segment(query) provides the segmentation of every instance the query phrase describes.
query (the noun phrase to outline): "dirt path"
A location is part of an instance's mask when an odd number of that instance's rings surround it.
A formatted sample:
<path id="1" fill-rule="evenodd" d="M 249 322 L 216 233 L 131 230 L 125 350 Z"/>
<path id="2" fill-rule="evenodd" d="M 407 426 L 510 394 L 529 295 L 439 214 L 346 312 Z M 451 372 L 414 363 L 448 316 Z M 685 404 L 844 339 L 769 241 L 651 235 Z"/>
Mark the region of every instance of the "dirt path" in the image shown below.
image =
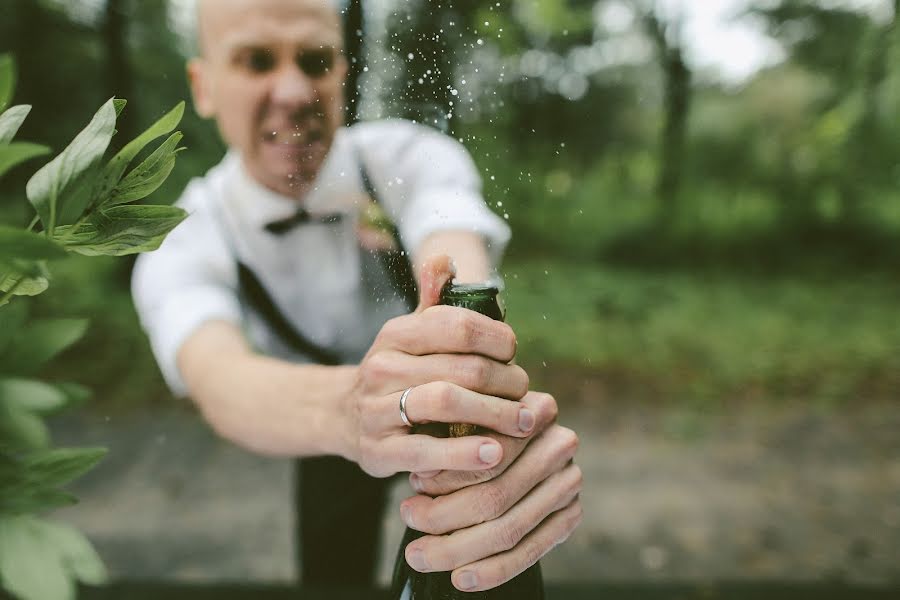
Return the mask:
<path id="1" fill-rule="evenodd" d="M 679 409 L 604 400 L 604 395 L 587 390 L 564 406 L 563 422 L 579 431 L 582 440 L 579 461 L 585 471 L 585 522 L 572 539 L 543 560 L 547 579 L 704 581 L 725 579 L 828 580 L 877 583 L 900 582 L 900 406 L 881 404 L 830 412 L 796 406 L 783 409 L 744 408 L 719 416 L 697 415 Z M 291 555 L 290 469 L 288 463 L 251 456 L 218 439 L 185 407 L 168 407 L 121 416 L 86 414 L 68 416 L 54 425 L 59 444 L 109 445 L 111 457 L 74 487 L 83 502 L 59 515 L 88 532 L 116 577 L 190 580 L 288 581 L 293 577 Z M 387 515 L 383 580 L 400 536 L 400 519 L 393 513 Z M 394 491 L 398 499 L 408 492 L 403 484 Z"/>

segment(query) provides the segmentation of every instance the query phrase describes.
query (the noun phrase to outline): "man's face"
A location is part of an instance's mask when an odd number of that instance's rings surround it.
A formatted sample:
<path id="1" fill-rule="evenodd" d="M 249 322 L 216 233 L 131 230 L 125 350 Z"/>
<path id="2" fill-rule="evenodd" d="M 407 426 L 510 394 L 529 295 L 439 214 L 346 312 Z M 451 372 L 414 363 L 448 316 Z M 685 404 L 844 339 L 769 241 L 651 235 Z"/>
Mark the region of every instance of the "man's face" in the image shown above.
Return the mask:
<path id="1" fill-rule="evenodd" d="M 300 198 L 309 189 L 325 158 L 343 118 L 343 83 L 347 70 L 346 61 L 341 53 L 342 43 L 341 25 L 336 13 L 326 0 L 201 0 L 199 27 L 202 56 L 190 62 L 188 68 L 197 110 L 202 116 L 215 118 L 226 144 L 240 151 L 247 171 L 261 184 L 284 195 Z"/>

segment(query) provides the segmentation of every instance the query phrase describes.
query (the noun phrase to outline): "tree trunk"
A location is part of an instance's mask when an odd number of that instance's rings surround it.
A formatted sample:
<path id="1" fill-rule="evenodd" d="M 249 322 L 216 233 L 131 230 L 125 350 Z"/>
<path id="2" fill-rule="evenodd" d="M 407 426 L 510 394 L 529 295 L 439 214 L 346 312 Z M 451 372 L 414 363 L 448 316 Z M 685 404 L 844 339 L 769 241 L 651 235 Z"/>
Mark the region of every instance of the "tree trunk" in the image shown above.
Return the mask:
<path id="1" fill-rule="evenodd" d="M 359 118 L 359 106 L 362 95 L 360 80 L 366 63 L 365 56 L 365 21 L 362 0 L 350 0 L 348 5 L 344 28 L 345 48 L 347 59 L 349 63 L 349 70 L 345 86 L 345 95 L 346 107 L 345 118 L 348 125 L 355 123 Z"/>
<path id="2" fill-rule="evenodd" d="M 675 212 L 683 176 L 687 131 L 691 100 L 691 72 L 684 59 L 683 50 L 679 44 L 668 39 L 665 26 L 654 12 L 650 12 L 645 17 L 645 25 L 657 48 L 657 52 L 664 78 L 664 99 L 665 121 L 661 135 L 659 154 L 659 166 L 657 184 L 657 192 L 662 204 L 661 218 L 668 218 Z"/>
<path id="3" fill-rule="evenodd" d="M 460 96 L 453 96 L 451 91 L 455 86 L 454 60 L 456 45 L 450 41 L 454 33 L 458 35 L 463 25 L 461 17 L 454 6 L 445 6 L 433 0 L 420 0 L 414 10 L 411 34 L 408 38 L 407 56 L 404 56 L 406 77 L 403 95 L 406 101 L 406 113 L 408 117 L 438 128 L 452 135 L 460 102 Z"/>
<path id="4" fill-rule="evenodd" d="M 892 20 L 882 27 L 873 23 L 864 44 L 860 63 L 861 75 L 856 92 L 861 96 L 861 105 L 844 144 L 845 167 L 840 177 L 839 188 L 844 221 L 857 222 L 862 216 L 861 206 L 868 192 L 867 187 L 868 179 L 864 174 L 878 168 L 881 156 L 879 140 L 881 135 L 878 111 L 879 94 L 888 72 L 887 58 L 894 40 L 900 6 L 900 0 L 894 0 L 894 14 Z"/>
<path id="5" fill-rule="evenodd" d="M 133 80 L 128 58 L 127 35 L 127 17 L 126 13 L 128 0 L 107 0 L 105 8 L 105 18 L 103 26 L 103 34 L 106 52 L 107 70 L 107 78 L 109 93 L 119 98 L 127 99 L 129 104 L 125 111 L 121 114 L 117 122 L 118 133 L 114 141 L 114 145 L 119 146 L 131 139 L 135 133 L 134 124 L 137 116 L 136 101 L 133 93 Z"/>

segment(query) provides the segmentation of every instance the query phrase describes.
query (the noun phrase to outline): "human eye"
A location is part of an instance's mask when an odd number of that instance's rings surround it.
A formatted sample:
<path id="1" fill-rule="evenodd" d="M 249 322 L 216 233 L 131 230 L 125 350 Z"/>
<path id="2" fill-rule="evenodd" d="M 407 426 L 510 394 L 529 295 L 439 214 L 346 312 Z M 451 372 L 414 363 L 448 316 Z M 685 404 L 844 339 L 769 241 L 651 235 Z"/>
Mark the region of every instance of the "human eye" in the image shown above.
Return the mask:
<path id="1" fill-rule="evenodd" d="M 307 50 L 298 54 L 297 59 L 298 67 L 308 76 L 312 78 L 317 78 L 322 77 L 328 73 L 334 64 L 335 56 L 334 58 L 335 51 L 332 49 L 318 49 L 316 50 Z"/>
<path id="2" fill-rule="evenodd" d="M 275 65 L 275 60 L 271 51 L 261 48 L 248 48 L 238 53 L 236 60 L 237 65 L 244 69 L 253 73 L 261 74 L 270 71 Z"/>

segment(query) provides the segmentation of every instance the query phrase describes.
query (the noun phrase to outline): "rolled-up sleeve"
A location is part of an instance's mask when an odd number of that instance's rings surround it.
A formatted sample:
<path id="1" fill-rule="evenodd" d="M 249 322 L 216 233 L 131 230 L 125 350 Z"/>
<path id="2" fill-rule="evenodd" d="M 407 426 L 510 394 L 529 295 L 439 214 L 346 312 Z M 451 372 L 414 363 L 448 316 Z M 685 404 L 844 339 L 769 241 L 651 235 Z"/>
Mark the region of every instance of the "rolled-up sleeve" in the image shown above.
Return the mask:
<path id="1" fill-rule="evenodd" d="M 396 223 L 405 246 L 411 250 L 417 248 L 431 234 L 442 231 L 470 231 L 481 235 L 485 240 L 493 266 L 497 267 L 511 235 L 508 224 L 488 208 L 483 197 L 480 177 L 471 156 L 459 142 L 428 127 L 398 120 L 386 120 L 358 126 L 365 160 L 383 203 Z"/>
<path id="2" fill-rule="evenodd" d="M 204 191 L 201 185 L 191 184 L 179 204 L 190 214 L 166 239 L 158 250 L 138 256 L 132 279 L 132 294 L 141 323 L 149 338 L 153 352 L 167 384 L 176 396 L 186 396 L 188 391 L 177 365 L 177 352 L 196 329 L 208 321 L 221 320 L 237 323 L 241 321 L 241 308 L 237 297 L 233 260 L 216 222 L 204 208 L 199 196 Z"/>

